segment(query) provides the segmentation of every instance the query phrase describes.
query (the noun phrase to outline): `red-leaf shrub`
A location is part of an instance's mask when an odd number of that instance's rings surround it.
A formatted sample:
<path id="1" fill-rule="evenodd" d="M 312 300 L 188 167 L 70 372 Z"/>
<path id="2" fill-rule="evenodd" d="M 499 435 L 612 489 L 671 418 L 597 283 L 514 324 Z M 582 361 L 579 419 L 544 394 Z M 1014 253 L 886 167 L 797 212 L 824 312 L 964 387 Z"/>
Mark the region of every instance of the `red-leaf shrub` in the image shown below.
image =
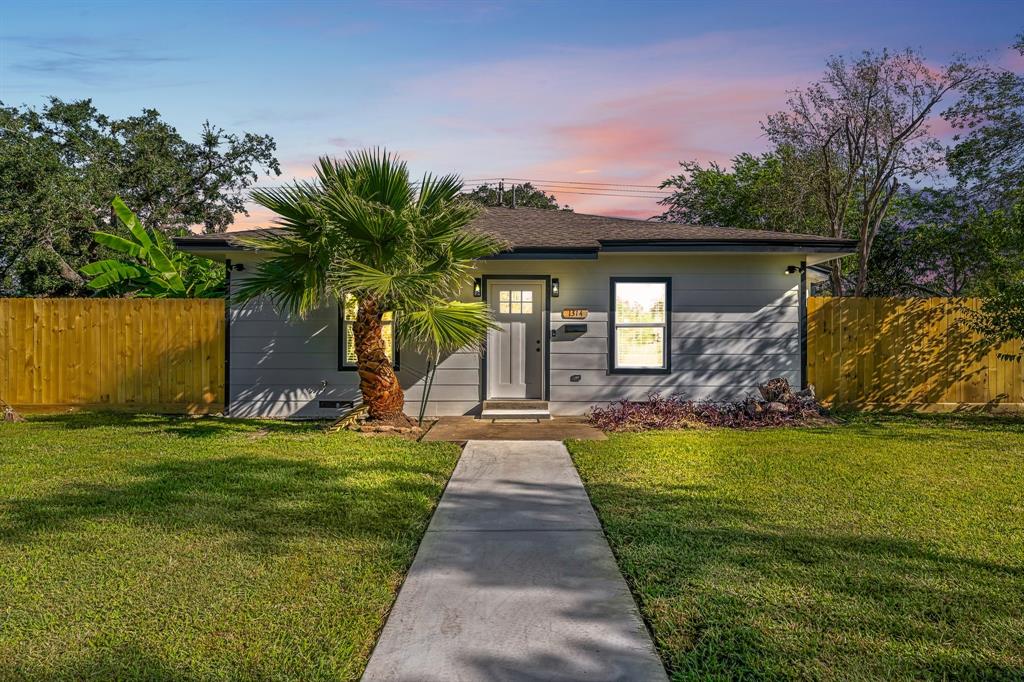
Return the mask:
<path id="1" fill-rule="evenodd" d="M 753 398 L 738 402 L 692 401 L 680 395 L 665 396 L 655 393 L 649 394 L 646 400 L 638 401 L 623 400 L 615 402 L 604 408 L 594 408 L 588 415 L 589 422 L 604 431 L 635 431 L 705 427 L 751 428 L 789 425 L 828 424 L 827 412 L 815 399 L 813 389 L 793 394 L 785 379 L 773 379 L 763 393 L 779 400 L 759 401 Z"/>

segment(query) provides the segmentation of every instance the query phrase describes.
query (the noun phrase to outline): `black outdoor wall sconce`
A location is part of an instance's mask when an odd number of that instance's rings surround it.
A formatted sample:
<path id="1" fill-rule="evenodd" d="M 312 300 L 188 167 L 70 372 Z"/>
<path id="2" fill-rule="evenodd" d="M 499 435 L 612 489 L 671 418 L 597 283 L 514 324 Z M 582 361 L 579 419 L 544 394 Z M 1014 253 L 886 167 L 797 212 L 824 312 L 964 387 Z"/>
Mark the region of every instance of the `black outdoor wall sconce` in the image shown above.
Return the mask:
<path id="1" fill-rule="evenodd" d="M 558 278 L 552 278 L 551 283 L 551 297 L 559 297 L 560 289 L 560 284 Z"/>

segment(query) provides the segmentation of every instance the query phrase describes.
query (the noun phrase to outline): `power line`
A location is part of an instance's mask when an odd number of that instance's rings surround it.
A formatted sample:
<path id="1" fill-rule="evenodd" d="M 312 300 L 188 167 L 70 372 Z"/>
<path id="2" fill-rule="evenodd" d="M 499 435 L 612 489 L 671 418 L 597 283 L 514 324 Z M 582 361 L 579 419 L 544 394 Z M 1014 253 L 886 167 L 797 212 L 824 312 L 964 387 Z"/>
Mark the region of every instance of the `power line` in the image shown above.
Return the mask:
<path id="1" fill-rule="evenodd" d="M 491 184 L 503 181 L 513 181 L 517 183 L 528 183 L 536 185 L 546 185 L 569 186 L 594 189 L 603 188 L 623 188 L 623 190 L 634 189 L 646 191 L 670 193 L 671 190 L 663 189 L 657 185 L 591 182 L 563 180 L 548 180 L 512 177 L 494 177 L 492 178 L 480 178 L 464 179 L 463 183 L 476 185 Z M 257 188 L 275 188 L 287 187 L 291 185 L 264 185 Z M 415 181 L 411 185 L 418 186 L 421 182 Z M 312 178 L 300 179 L 304 181 L 313 180 Z"/>
<path id="2" fill-rule="evenodd" d="M 622 189 L 595 187 L 577 186 L 550 185 L 545 184 L 531 185 L 537 189 L 548 190 L 553 192 L 562 191 L 576 191 L 580 190 L 595 191 L 603 191 L 630 196 L 634 195 L 643 196 L 654 196 L 659 198 L 663 198 L 668 195 L 653 192 L 652 190 L 628 189 Z"/>
<path id="3" fill-rule="evenodd" d="M 628 196 L 633 195 L 639 195 L 662 198 L 671 195 L 671 191 L 661 191 L 654 189 L 617 188 L 613 186 L 594 186 L 579 184 L 570 184 L 539 182 L 530 182 L 527 184 L 537 189 L 549 189 L 553 191 L 576 189 L 589 189 L 595 191 L 611 191 L 616 194 L 620 194 Z M 476 185 L 477 188 L 486 186 L 494 188 L 493 183 L 485 182 L 480 184 Z M 517 183 L 516 186 L 524 186 Z"/>
<path id="4" fill-rule="evenodd" d="M 613 193 L 591 192 L 579 190 L 551 190 L 550 193 L 555 195 L 560 194 L 585 195 L 623 198 L 644 199 L 660 199 L 664 198 L 663 196 L 632 194 L 619 194 Z"/>
<path id="5" fill-rule="evenodd" d="M 528 183 L 539 190 L 556 195 L 563 194 L 633 199 L 649 199 L 660 200 L 670 196 L 672 192 L 654 185 L 650 185 L 562 180 L 546 180 L 512 177 L 477 178 L 464 180 L 465 184 L 476 190 L 485 186 L 491 186 L 504 181 L 515 181 L 510 184 L 520 185 Z M 249 189 L 286 189 L 294 186 L 289 184 L 258 186 Z M 421 182 L 411 182 L 412 187 L 419 186 Z"/>
<path id="6" fill-rule="evenodd" d="M 588 195 L 594 197 L 614 197 L 622 199 L 647 199 L 662 200 L 669 196 L 654 194 L 648 189 L 620 189 L 616 190 L 612 188 L 576 186 L 566 186 L 542 184 L 533 184 L 535 188 L 553 195 Z M 485 185 L 477 185 L 477 189 Z"/>
<path id="7" fill-rule="evenodd" d="M 488 183 L 503 180 L 510 180 L 520 182 L 528 182 L 534 184 L 584 185 L 602 187 L 642 188 L 660 191 L 669 191 L 663 189 L 658 185 L 592 182 L 582 181 L 552 180 L 533 179 L 529 178 L 509 177 L 505 177 L 470 179 L 465 180 L 465 182 L 486 182 Z"/>

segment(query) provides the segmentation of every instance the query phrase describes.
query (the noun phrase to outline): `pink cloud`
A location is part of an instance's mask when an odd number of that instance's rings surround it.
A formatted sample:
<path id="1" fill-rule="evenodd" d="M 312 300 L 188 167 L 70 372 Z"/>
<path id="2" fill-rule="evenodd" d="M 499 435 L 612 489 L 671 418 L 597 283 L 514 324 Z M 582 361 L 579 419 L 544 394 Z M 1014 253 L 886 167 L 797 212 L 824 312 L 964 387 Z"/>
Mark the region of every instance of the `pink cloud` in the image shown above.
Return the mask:
<path id="1" fill-rule="evenodd" d="M 998 62 L 1006 69 L 1019 73 L 1024 72 L 1024 54 L 1014 49 L 1006 49 Z"/>
<path id="2" fill-rule="evenodd" d="M 235 214 L 235 222 L 228 228 L 228 232 L 241 230 L 272 227 L 276 215 L 270 210 L 256 204 L 249 203 L 247 207 L 249 215 L 241 214 Z"/>
<path id="3" fill-rule="evenodd" d="M 359 140 L 385 141 L 390 149 L 399 150 L 415 172 L 457 172 L 467 179 L 516 176 L 532 178 L 654 185 L 676 172 L 678 161 L 692 159 L 725 163 L 742 151 L 758 151 L 766 146 L 757 122 L 784 105 L 787 90 L 803 85 L 818 74 L 792 68 L 794 63 L 806 63 L 813 53 L 815 65 L 821 65 L 821 48 L 764 31 L 709 34 L 670 42 L 601 49 L 553 46 L 497 60 L 430 70 L 427 74 L 393 82 L 391 89 L 364 102 L 345 121 L 345 130 Z M 564 189 L 549 191 L 578 210 L 644 218 L 661 212 L 656 198 L 625 192 L 593 191 L 571 194 Z M 288 159 L 283 177 L 308 177 L 314 155 L 329 150 L 314 150 L 311 156 Z M 347 137 L 327 140 L 338 148 L 351 140 Z"/>

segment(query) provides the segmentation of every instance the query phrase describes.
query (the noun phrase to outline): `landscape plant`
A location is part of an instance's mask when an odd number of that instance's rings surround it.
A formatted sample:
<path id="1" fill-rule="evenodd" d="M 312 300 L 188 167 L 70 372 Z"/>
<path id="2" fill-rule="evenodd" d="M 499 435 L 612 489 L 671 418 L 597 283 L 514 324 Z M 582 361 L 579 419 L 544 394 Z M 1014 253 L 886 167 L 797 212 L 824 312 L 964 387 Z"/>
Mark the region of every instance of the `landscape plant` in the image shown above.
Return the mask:
<path id="1" fill-rule="evenodd" d="M 0 101 L 0 296 L 78 296 L 89 292 L 80 268 L 100 257 L 102 250 L 90 236 L 96 230 L 118 232 L 118 219 L 110 205 L 115 196 L 123 197 L 149 229 L 172 235 L 199 225 L 206 232 L 223 232 L 246 208 L 247 189 L 263 175 L 280 175 L 280 167 L 275 155 L 276 144 L 270 136 L 227 131 L 206 121 L 195 138 L 187 138 L 155 110 L 147 108 L 121 119 L 104 114 L 88 99 L 67 102 L 53 96 L 40 106 L 6 106 Z"/>
<path id="2" fill-rule="evenodd" d="M 457 301 L 470 279 L 475 262 L 500 250 L 499 241 L 468 228 L 479 207 L 461 196 L 462 180 L 454 175 L 424 175 L 419 182 L 411 181 L 406 164 L 383 149 L 350 152 L 344 160 L 322 157 L 314 167 L 316 179 L 252 192 L 252 200 L 276 213 L 279 231 L 242 240 L 246 245 L 268 254 L 240 282 L 236 297 L 242 302 L 264 295 L 279 307 L 303 316 L 323 305 L 335 305 L 345 294 L 356 298 L 358 308 L 352 328 L 362 400 L 372 421 L 403 421 L 404 393 L 387 352 L 382 331 L 384 313 L 396 315 L 396 339 L 432 358 L 481 343 L 492 323 L 484 303 Z"/>
<path id="3" fill-rule="evenodd" d="M 606 407 L 595 407 L 588 414 L 589 422 L 605 431 L 621 432 L 712 427 L 753 428 L 780 426 L 819 425 L 831 422 L 826 410 L 816 400 L 813 387 L 795 393 L 785 378 L 775 378 L 759 386 L 760 398 L 751 395 L 741 401 L 692 400 L 681 394 L 663 395 L 653 391 L 643 400 L 621 400 L 612 402 Z"/>
<path id="4" fill-rule="evenodd" d="M 81 269 L 82 274 L 89 277 L 88 287 L 100 294 L 132 296 L 142 298 L 210 298 L 223 296 L 225 277 L 223 267 L 213 261 L 177 250 L 168 238 L 160 230 L 147 230 L 138 218 L 120 198 L 116 197 L 113 202 L 113 208 L 121 223 L 128 230 L 129 238 L 102 231 L 93 232 L 93 238 L 96 243 L 121 255 L 121 258 L 109 258 L 90 263 Z"/>

